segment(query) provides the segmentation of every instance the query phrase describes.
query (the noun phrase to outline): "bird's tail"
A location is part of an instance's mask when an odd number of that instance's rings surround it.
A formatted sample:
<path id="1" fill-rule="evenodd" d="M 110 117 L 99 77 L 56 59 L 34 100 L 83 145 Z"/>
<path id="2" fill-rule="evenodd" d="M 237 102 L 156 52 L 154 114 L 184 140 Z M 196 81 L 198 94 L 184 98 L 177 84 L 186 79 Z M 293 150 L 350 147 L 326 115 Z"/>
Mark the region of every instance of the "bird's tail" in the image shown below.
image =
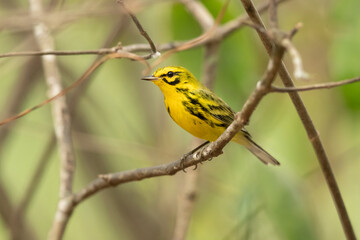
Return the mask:
<path id="1" fill-rule="evenodd" d="M 275 165 L 280 165 L 280 163 L 272 156 L 256 143 L 252 140 L 250 135 L 245 131 L 243 132 L 239 132 L 232 140 L 244 146 L 266 165 L 270 164 Z"/>

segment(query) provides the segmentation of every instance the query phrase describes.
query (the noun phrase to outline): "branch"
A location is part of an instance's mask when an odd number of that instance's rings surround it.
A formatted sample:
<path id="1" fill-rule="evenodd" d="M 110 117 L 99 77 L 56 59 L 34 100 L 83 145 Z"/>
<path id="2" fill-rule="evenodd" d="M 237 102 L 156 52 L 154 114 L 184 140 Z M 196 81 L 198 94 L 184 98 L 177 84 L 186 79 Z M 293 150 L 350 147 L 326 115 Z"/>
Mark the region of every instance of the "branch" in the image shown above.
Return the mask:
<path id="1" fill-rule="evenodd" d="M 59 194 L 61 199 L 72 193 L 72 185 L 73 175 L 75 168 L 75 163 L 71 137 L 70 117 L 68 113 L 68 106 L 64 97 L 57 98 L 53 105 L 53 113 L 55 132 L 59 145 L 62 164 L 60 193 Z M 43 66 L 45 73 L 45 78 L 49 89 L 48 94 L 50 96 L 62 90 L 61 77 L 57 67 L 56 58 L 53 56 L 43 56 L 42 59 Z M 50 35 L 48 27 L 42 22 L 40 20 L 36 20 L 36 23 L 34 27 L 34 35 L 41 50 L 52 50 L 54 47 L 54 41 L 51 35 Z M 31 14 L 34 19 L 41 19 L 43 12 L 41 0 L 29 0 Z"/>
<path id="2" fill-rule="evenodd" d="M 25 56 L 34 56 L 53 55 L 65 56 L 78 55 L 103 55 L 116 52 L 118 50 L 113 48 L 109 48 L 107 49 L 90 50 L 80 51 L 63 51 L 55 50 L 35 51 L 13 52 L 0 54 L 0 58 L 12 57 Z"/>
<path id="3" fill-rule="evenodd" d="M 149 44 L 151 49 L 152 55 L 159 55 L 160 53 L 158 52 L 154 43 L 148 34 L 143 28 L 136 16 L 127 8 L 123 0 L 118 0 L 117 3 L 121 5 L 129 16 L 130 16 L 138 29 L 141 35 L 147 40 Z"/>
<path id="4" fill-rule="evenodd" d="M 348 239 L 356 239 L 353 229 L 338 186 L 327 156 L 324 149 L 318 133 L 309 115 L 305 106 L 297 92 L 291 92 L 289 94 L 293 103 L 304 126 L 308 135 L 309 140 L 310 140 L 317 155 L 318 160 L 331 193 L 339 215 L 345 234 Z M 245 10 L 253 22 L 258 25 L 265 27 L 260 17 L 258 12 L 250 0 L 241 0 Z M 279 74 L 283 82 L 286 87 L 294 87 L 293 82 L 284 64 L 282 64 L 279 70 Z M 266 35 L 260 31 L 257 32 L 269 55 L 272 49 L 272 44 Z"/>
<path id="5" fill-rule="evenodd" d="M 359 82 L 360 81 L 360 77 L 356 77 L 356 78 L 349 79 L 336 82 L 332 82 L 326 83 L 316 84 L 308 86 L 298 87 L 280 87 L 272 86 L 271 89 L 272 92 L 277 92 L 284 93 L 295 92 L 306 91 L 324 89 L 328 89 L 353 83 Z"/>
<path id="6" fill-rule="evenodd" d="M 71 132 L 70 117 L 65 97 L 59 97 L 54 101 L 53 108 L 54 127 L 59 149 L 61 160 L 59 197 L 60 197 L 59 203 L 60 205 L 62 199 L 72 194 L 73 177 L 75 170 L 75 157 L 72 143 Z M 41 50 L 52 50 L 54 47 L 54 41 L 46 24 L 39 20 L 43 14 L 43 9 L 41 0 L 29 0 L 31 16 L 35 19 L 36 23 L 34 26 L 34 36 Z M 45 73 L 45 77 L 49 90 L 48 95 L 53 95 L 62 90 L 61 77 L 57 65 L 55 56 L 43 56 L 42 59 L 43 66 Z M 59 224 L 58 216 L 62 214 L 59 204 L 53 224 L 52 230 L 50 234 L 50 239 L 57 239 L 62 237 L 61 232 L 54 231 Z"/>

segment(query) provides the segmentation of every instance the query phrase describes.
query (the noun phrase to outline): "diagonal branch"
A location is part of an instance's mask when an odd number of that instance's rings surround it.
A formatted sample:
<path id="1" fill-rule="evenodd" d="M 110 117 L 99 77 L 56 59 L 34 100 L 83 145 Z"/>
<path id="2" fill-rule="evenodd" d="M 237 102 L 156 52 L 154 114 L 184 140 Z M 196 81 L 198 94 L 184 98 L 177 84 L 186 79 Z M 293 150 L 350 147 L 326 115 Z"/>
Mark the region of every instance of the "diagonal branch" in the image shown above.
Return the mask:
<path id="1" fill-rule="evenodd" d="M 148 42 L 150 46 L 152 54 L 159 54 L 154 43 L 148 34 L 143 28 L 141 24 L 137 18 L 126 6 L 123 0 L 118 0 L 117 3 L 118 3 L 124 8 L 127 13 L 132 19 L 138 29 L 140 33 Z"/>
<path id="2" fill-rule="evenodd" d="M 317 131 L 309 115 L 305 106 L 297 92 L 290 92 L 289 95 L 297 111 L 315 151 L 320 165 L 325 178 L 337 209 L 345 234 L 348 239 L 356 239 L 348 214 L 337 183 L 325 151 Z M 255 24 L 265 27 L 260 17 L 258 12 L 251 1 L 252 0 L 241 0 L 242 3 L 248 15 Z M 286 87 L 294 87 L 293 82 L 284 64 L 282 64 L 279 70 L 279 74 L 283 82 Z M 260 31 L 257 32 L 269 55 L 272 49 L 272 45 L 267 35 Z"/>

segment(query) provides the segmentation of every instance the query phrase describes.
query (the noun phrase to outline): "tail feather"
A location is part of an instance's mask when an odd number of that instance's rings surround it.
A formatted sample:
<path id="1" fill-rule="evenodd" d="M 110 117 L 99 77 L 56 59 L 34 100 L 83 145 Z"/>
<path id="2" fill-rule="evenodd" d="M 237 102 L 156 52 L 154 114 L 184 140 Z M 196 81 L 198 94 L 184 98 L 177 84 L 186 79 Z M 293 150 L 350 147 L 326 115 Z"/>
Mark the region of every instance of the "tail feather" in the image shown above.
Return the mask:
<path id="1" fill-rule="evenodd" d="M 250 138 L 249 141 L 250 144 L 246 146 L 245 147 L 251 152 L 260 160 L 265 164 L 267 165 L 269 164 L 276 165 L 280 165 L 280 162 L 279 162 L 272 156 L 257 144 L 253 141 Z"/>
<path id="2" fill-rule="evenodd" d="M 269 164 L 276 165 L 280 165 L 280 163 L 272 156 L 256 143 L 252 140 L 249 134 L 246 134 L 246 136 L 243 132 L 242 134 L 237 134 L 234 138 L 233 140 L 238 143 L 243 145 L 261 161 L 265 164 L 267 165 Z M 244 129 L 245 133 L 248 133 L 245 131 Z"/>

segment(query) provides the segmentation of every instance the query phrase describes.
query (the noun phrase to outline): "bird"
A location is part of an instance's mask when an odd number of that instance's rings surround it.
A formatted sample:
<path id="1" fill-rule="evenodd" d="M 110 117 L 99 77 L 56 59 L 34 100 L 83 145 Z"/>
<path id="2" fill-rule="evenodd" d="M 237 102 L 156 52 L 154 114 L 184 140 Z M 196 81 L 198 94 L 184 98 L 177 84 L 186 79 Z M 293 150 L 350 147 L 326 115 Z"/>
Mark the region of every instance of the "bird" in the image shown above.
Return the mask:
<path id="1" fill-rule="evenodd" d="M 180 66 L 167 66 L 156 70 L 151 76 L 145 76 L 140 79 L 150 81 L 159 87 L 163 94 L 166 110 L 175 123 L 194 136 L 211 142 L 215 141 L 226 129 L 233 121 L 235 117 L 235 112 L 230 108 L 228 104 L 200 82 L 195 77 L 192 73 L 185 68 Z M 245 128 L 243 128 L 230 140 L 242 145 L 258 158 L 262 162 L 267 165 L 281 165 L 278 161 L 261 147 L 253 141 L 251 136 Z"/>

